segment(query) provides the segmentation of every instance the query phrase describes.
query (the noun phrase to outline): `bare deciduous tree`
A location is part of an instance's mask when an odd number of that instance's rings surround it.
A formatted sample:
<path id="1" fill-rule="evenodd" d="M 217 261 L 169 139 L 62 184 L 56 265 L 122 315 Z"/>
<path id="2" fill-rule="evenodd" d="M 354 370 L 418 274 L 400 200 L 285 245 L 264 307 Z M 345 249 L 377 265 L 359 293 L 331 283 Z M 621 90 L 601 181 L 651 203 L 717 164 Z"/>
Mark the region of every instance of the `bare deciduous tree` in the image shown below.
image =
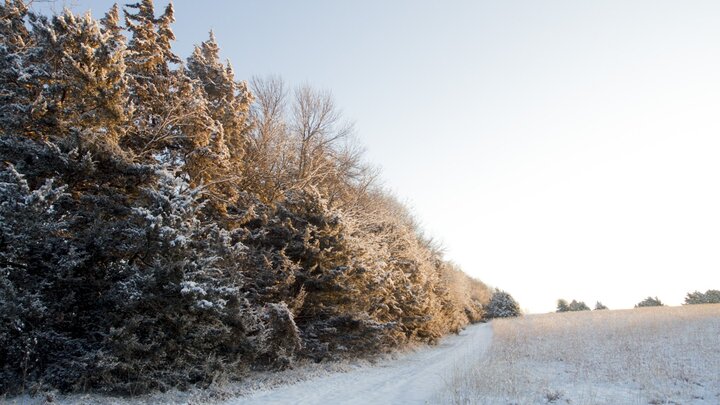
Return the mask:
<path id="1" fill-rule="evenodd" d="M 291 142 L 286 117 L 287 92 L 283 80 L 275 75 L 266 78 L 254 77 L 250 82 L 250 88 L 256 98 L 251 110 L 251 118 L 254 125 L 246 155 L 247 163 L 244 185 L 247 189 L 255 192 L 266 202 L 271 202 L 277 200 L 292 182 L 290 173 L 296 159 Z"/>

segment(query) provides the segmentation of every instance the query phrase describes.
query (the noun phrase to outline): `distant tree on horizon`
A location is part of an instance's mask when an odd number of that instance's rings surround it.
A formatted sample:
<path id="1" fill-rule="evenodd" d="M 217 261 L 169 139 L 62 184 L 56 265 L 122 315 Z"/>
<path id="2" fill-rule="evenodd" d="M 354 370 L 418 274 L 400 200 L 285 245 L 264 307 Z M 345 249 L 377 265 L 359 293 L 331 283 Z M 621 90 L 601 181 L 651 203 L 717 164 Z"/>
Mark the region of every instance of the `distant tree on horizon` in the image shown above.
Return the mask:
<path id="1" fill-rule="evenodd" d="M 637 304 L 636 303 L 635 308 L 646 307 L 660 306 L 664 306 L 664 304 L 659 300 L 657 296 L 656 297 L 652 297 L 648 296 L 648 297 L 641 301 Z"/>
<path id="2" fill-rule="evenodd" d="M 720 290 L 708 290 L 704 293 L 697 291 L 687 294 L 685 300 L 684 305 L 707 304 L 720 303 Z"/>
<path id="3" fill-rule="evenodd" d="M 563 299 L 558 299 L 557 304 L 557 308 L 556 312 L 568 312 L 569 310 L 569 306 L 567 301 Z"/>
<path id="4" fill-rule="evenodd" d="M 590 309 L 584 301 L 580 301 L 572 300 L 569 305 L 569 310 L 572 311 L 589 311 Z"/>
<path id="5" fill-rule="evenodd" d="M 595 305 L 595 310 L 606 310 L 609 308 L 603 304 L 599 301 L 597 301 Z"/>
<path id="6" fill-rule="evenodd" d="M 557 302 L 557 308 L 556 312 L 566 312 L 585 311 L 590 309 L 584 301 L 578 301 L 574 299 L 569 303 L 564 299 L 559 299 Z"/>

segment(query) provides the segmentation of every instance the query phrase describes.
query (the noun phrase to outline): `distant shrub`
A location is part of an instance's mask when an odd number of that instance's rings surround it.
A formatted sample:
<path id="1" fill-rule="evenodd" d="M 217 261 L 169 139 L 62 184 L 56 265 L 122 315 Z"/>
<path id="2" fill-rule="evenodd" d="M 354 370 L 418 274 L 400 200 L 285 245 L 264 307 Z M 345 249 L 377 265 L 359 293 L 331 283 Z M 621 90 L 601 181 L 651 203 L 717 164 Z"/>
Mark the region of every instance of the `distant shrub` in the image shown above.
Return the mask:
<path id="1" fill-rule="evenodd" d="M 649 296 L 643 300 L 637 304 L 636 303 L 635 308 L 643 307 L 664 306 L 664 304 L 656 297 L 651 297 Z"/>
<path id="2" fill-rule="evenodd" d="M 501 290 L 497 290 L 492 296 L 487 306 L 485 316 L 486 319 L 512 317 L 520 316 L 521 312 L 518 304 L 510 294 Z"/>
<path id="3" fill-rule="evenodd" d="M 557 303 L 557 312 L 583 311 L 590 310 L 590 308 L 583 301 L 579 301 L 573 300 L 569 303 L 563 299 L 559 299 Z"/>
<path id="4" fill-rule="evenodd" d="M 685 305 L 701 304 L 705 304 L 720 303 L 720 290 L 708 290 L 704 293 L 697 291 L 692 293 L 688 293 L 685 299 Z"/>
<path id="5" fill-rule="evenodd" d="M 572 311 L 589 311 L 590 309 L 587 305 L 587 304 L 582 301 L 578 301 L 574 300 L 569 304 L 569 310 Z"/>
<path id="6" fill-rule="evenodd" d="M 603 304 L 599 301 L 597 301 L 594 309 L 597 310 L 606 310 L 609 308 Z"/>

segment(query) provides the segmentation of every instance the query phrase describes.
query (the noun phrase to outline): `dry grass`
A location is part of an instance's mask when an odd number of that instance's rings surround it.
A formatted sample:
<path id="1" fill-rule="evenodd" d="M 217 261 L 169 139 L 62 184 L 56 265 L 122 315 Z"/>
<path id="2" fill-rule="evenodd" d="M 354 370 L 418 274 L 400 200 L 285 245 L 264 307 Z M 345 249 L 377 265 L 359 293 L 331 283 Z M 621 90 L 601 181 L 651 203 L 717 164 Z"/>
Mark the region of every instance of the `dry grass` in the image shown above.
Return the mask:
<path id="1" fill-rule="evenodd" d="M 681 307 L 660 307 L 626 310 L 534 315 L 519 318 L 493 321 L 493 344 L 479 365 L 459 365 L 440 401 L 460 404 L 499 403 L 505 404 L 554 403 L 593 404 L 720 404 L 720 305 L 694 305 Z"/>

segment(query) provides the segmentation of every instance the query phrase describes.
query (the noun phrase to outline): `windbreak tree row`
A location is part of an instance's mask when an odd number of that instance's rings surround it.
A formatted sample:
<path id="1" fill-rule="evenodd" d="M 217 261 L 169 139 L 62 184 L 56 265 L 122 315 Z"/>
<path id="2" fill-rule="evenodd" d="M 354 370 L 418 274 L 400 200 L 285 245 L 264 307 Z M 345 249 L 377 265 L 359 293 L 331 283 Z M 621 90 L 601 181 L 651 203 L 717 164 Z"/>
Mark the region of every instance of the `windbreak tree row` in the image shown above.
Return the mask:
<path id="1" fill-rule="evenodd" d="M 351 141 L 352 126 L 345 123 L 329 93 L 303 87 L 290 92 L 279 78 L 237 81 L 230 65 L 220 61 L 218 44 L 212 34 L 184 61 L 172 52 L 172 5 L 158 16 L 151 0 L 109 10 L 101 20 L 68 12 L 50 17 L 34 14 L 22 0 L 6 0 L 0 11 L 0 394 L 47 388 L 135 393 L 238 379 L 253 369 L 282 369 L 299 359 L 325 360 L 381 352 L 413 342 L 430 342 L 480 319 L 491 290 L 443 259 L 440 250 L 423 235 L 405 208 L 374 183 L 378 174 L 363 162 L 361 150 Z"/>

